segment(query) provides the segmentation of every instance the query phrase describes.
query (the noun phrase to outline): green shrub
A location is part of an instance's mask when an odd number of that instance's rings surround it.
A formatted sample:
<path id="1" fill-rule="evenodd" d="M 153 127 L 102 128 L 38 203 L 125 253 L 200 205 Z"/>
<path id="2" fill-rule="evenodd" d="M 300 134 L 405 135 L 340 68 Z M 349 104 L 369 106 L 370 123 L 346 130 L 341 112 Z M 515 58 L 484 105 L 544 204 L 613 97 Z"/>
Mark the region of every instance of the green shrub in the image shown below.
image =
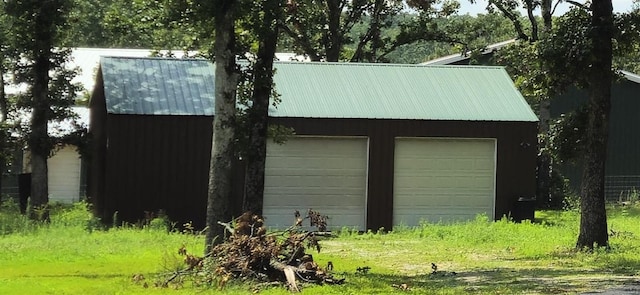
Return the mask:
<path id="1" fill-rule="evenodd" d="M 36 229 L 37 225 L 30 221 L 26 216 L 21 214 L 20 211 L 19 205 L 14 199 L 8 198 L 0 203 L 0 236 L 6 235 L 14 233 L 19 233 L 30 232 Z"/>

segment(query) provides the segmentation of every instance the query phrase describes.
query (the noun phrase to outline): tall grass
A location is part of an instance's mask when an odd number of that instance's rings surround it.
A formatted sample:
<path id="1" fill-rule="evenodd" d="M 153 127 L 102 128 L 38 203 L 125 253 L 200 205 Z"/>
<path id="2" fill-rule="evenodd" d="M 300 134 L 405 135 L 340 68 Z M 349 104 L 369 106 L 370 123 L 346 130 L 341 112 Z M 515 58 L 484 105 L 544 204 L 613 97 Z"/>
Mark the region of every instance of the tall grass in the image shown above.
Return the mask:
<path id="1" fill-rule="evenodd" d="M 85 203 L 52 206 L 50 223 L 33 222 L 21 214 L 16 205 L 10 202 L 4 202 L 0 211 L 0 264 L 3 268 L 0 272 L 0 294 L 116 294 L 144 293 L 142 287 L 131 283 L 131 276 L 138 273 L 147 275 L 171 271 L 183 266 L 182 260 L 177 254 L 177 250 L 183 245 L 196 254 L 203 251 L 204 241 L 200 236 L 170 232 L 158 222 L 142 227 L 124 226 L 106 229 L 93 216 Z"/>
<path id="2" fill-rule="evenodd" d="M 579 223 L 579 213 L 575 211 L 550 211 L 536 212 L 536 222 L 515 223 L 506 219 L 493 222 L 481 215 L 472 221 L 449 224 L 424 222 L 415 227 L 399 226 L 390 231 L 360 233 L 343 229 L 338 238 L 321 240 L 322 252 L 312 254 L 321 266 L 331 261 L 336 275 L 348 279 L 344 286 L 306 286 L 309 294 L 374 294 L 407 293 L 394 287 L 406 283 L 417 294 L 539 294 L 574 293 L 598 289 L 640 276 L 640 205 L 608 207 L 611 249 L 580 253 L 574 249 Z M 170 223 L 163 219 L 154 220 L 143 226 L 123 226 L 104 229 L 92 216 L 85 203 L 68 206 L 53 206 L 50 223 L 44 224 L 30 221 L 20 214 L 16 204 L 4 202 L 0 209 L 0 294 L 204 294 L 249 293 L 251 286 L 239 283 L 223 290 L 206 289 L 185 285 L 179 291 L 152 287 L 157 275 L 185 267 L 177 251 L 184 244 L 191 253 L 202 253 L 204 242 L 202 236 L 166 230 Z M 147 289 L 131 279 L 133 274 L 145 274 L 150 285 Z M 286 290 L 281 287 L 267 290 L 263 294 L 287 294 Z M 445 275 L 432 275 L 432 263 Z M 367 267 L 369 272 L 356 271 Z"/>
<path id="3" fill-rule="evenodd" d="M 49 230 L 57 228 L 64 228 L 68 230 L 72 228 L 79 229 L 85 229 L 90 231 L 97 228 L 101 228 L 99 220 L 93 217 L 86 202 L 79 202 L 72 205 L 56 204 L 50 205 L 51 215 L 54 216 L 49 223 L 45 223 L 31 220 L 27 217 L 29 214 L 24 215 L 20 213 L 19 205 L 12 199 L 8 199 L 0 203 L 0 236 L 12 234 L 26 234 L 35 232 L 45 228 Z"/>

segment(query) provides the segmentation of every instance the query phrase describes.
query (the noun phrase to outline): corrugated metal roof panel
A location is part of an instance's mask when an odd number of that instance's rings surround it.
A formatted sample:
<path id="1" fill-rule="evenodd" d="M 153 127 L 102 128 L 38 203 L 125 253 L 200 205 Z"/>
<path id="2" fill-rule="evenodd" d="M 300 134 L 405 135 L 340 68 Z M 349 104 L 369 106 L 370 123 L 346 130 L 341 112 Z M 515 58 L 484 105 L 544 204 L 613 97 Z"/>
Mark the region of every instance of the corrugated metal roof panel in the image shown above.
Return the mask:
<path id="1" fill-rule="evenodd" d="M 128 114 L 177 115 L 213 115 L 214 109 L 213 101 L 214 85 L 214 73 L 212 65 L 206 60 L 184 59 L 146 58 L 102 57 L 101 62 L 108 113 Z"/>
<path id="2" fill-rule="evenodd" d="M 458 53 L 430 60 L 420 63 L 420 65 L 448 65 L 464 60 L 469 59 L 472 52 L 468 51 L 466 52 Z M 490 54 L 504 47 L 512 44 L 516 42 L 516 38 L 500 42 L 489 45 L 480 52 L 484 55 L 486 54 Z"/>
<path id="3" fill-rule="evenodd" d="M 537 121 L 536 116 L 515 87 L 504 69 L 496 67 L 442 66 L 437 67 L 408 65 L 337 63 L 295 63 L 276 63 L 275 86 L 283 101 L 275 108 L 271 108 L 270 115 L 276 117 L 407 119 L 428 120 L 526 121 Z M 103 58 L 102 63 L 108 111 L 112 113 L 139 114 L 213 115 L 214 71 L 209 61 L 148 58 Z"/>
<path id="4" fill-rule="evenodd" d="M 454 120 L 513 121 L 537 121 L 537 118 L 516 88 L 504 69 L 497 67 L 443 66 L 433 67 L 409 65 L 324 63 L 278 63 L 275 80 L 277 92 L 281 94 L 282 102 L 272 112 L 271 116 L 282 117 L 357 118 Z"/>
<path id="5" fill-rule="evenodd" d="M 624 77 L 628 80 L 633 82 L 638 83 L 640 84 L 640 75 L 630 72 L 626 71 L 622 70 L 624 71 L 621 71 Z"/>

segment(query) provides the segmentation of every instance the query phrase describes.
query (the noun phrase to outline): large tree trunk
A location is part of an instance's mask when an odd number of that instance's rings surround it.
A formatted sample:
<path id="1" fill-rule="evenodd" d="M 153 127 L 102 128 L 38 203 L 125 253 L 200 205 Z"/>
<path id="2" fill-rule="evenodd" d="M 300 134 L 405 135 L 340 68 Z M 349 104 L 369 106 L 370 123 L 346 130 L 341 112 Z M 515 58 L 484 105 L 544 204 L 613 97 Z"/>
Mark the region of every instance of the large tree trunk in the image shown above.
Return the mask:
<path id="1" fill-rule="evenodd" d="M 611 0 L 594 0 L 591 5 L 592 13 L 591 23 L 592 27 L 591 38 L 593 48 L 592 57 L 592 66 L 589 72 L 589 113 L 587 130 L 584 173 L 582 182 L 580 231 L 577 243 L 577 248 L 592 248 L 596 246 L 608 246 L 608 237 L 604 190 L 605 166 L 607 147 L 609 114 L 611 102 L 612 64 L 612 47 L 613 27 L 612 4 Z"/>
<path id="2" fill-rule="evenodd" d="M 328 24 L 328 28 L 326 44 L 326 61 L 331 62 L 337 62 L 340 57 L 340 53 L 342 46 L 342 39 L 343 37 L 341 33 L 341 17 L 343 12 L 341 2 L 340 0 L 327 0 Z"/>
<path id="3" fill-rule="evenodd" d="M 542 13 L 544 31 L 548 32 L 551 30 L 552 26 L 552 14 L 551 16 L 552 10 L 552 0 L 542 0 L 540 6 L 541 4 L 541 15 Z"/>
<path id="4" fill-rule="evenodd" d="M 269 100 L 273 86 L 273 60 L 276 50 L 278 31 L 277 22 L 280 16 L 281 0 L 265 0 L 263 5 L 264 17 L 262 25 L 257 33 L 259 42 L 256 63 L 254 67 L 254 87 L 251 100 L 252 104 L 248 114 L 248 120 L 250 128 L 249 143 L 246 156 L 247 164 L 244 192 L 243 211 L 250 211 L 254 214 L 262 215 L 264 192 L 265 171 Z"/>
<path id="5" fill-rule="evenodd" d="M 220 243 L 224 235 L 224 228 L 218 224 L 218 221 L 228 222 L 231 218 L 229 207 L 231 195 L 232 175 L 231 171 L 232 160 L 234 155 L 233 146 L 235 135 L 235 123 L 236 93 L 238 77 L 237 66 L 235 59 L 235 38 L 234 25 L 236 0 L 219 0 L 215 10 L 215 52 L 215 113 L 213 125 L 213 132 L 212 147 L 209 177 L 207 211 L 206 222 L 208 227 L 205 244 L 205 251 L 208 253 L 212 245 Z"/>
<path id="6" fill-rule="evenodd" d="M 49 219 L 48 206 L 48 173 L 47 160 L 51 150 L 48 133 L 48 114 L 49 110 L 48 87 L 50 63 L 50 46 L 45 46 L 46 49 L 39 50 L 36 54 L 33 69 L 34 77 L 32 89 L 33 99 L 31 125 L 31 132 L 29 138 L 29 146 L 31 154 L 31 171 L 32 175 L 31 186 L 31 211 L 30 218 L 36 220 L 42 220 L 46 221 Z M 46 43 L 48 40 L 40 40 Z"/>

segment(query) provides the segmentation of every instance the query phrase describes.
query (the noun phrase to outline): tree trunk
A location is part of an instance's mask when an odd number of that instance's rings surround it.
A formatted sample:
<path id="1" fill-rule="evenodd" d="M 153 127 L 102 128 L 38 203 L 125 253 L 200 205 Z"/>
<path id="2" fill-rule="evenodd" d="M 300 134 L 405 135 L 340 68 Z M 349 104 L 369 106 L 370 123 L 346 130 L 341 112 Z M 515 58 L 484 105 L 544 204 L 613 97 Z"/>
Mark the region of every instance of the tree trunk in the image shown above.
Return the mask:
<path id="1" fill-rule="evenodd" d="M 540 101 L 539 108 L 539 127 L 538 131 L 539 137 L 539 152 L 537 160 L 537 179 L 536 194 L 538 207 L 548 207 L 551 200 L 550 190 L 551 180 L 551 157 L 548 151 L 549 130 L 550 112 L 550 98 L 545 98 Z"/>
<path id="2" fill-rule="evenodd" d="M 4 129 L 5 127 L 3 126 L 6 121 L 8 113 L 7 106 L 7 102 L 5 88 L 5 84 L 4 75 L 5 71 L 4 66 L 0 64 L 0 125 L 2 125 L 0 128 Z M 4 158 L 8 149 L 7 144 L 7 138 L 2 142 L 0 142 L 0 204 L 2 201 L 2 177 L 6 169 L 6 159 Z M 5 58 L 0 58 L 1 63 Z M 0 130 L 0 132 L 5 133 L 5 130 Z M 9 134 L 7 131 L 6 133 L 8 136 Z"/>
<path id="3" fill-rule="evenodd" d="M 220 0 L 215 10 L 215 43 L 214 47 L 215 61 L 215 113 L 213 125 L 212 149 L 209 176 L 206 224 L 208 229 L 205 244 L 205 253 L 209 252 L 212 246 L 221 242 L 224 235 L 224 228 L 218 224 L 218 221 L 228 222 L 231 218 L 229 207 L 231 195 L 231 185 L 232 178 L 231 167 L 234 154 L 233 149 L 233 143 L 235 136 L 235 121 L 236 93 L 238 77 L 237 67 L 235 59 L 235 38 L 234 25 L 236 0 Z"/>
<path id="4" fill-rule="evenodd" d="M 612 47 L 613 27 L 612 4 L 611 0 L 594 0 L 591 5 L 592 13 L 592 29 L 590 38 L 592 42 L 592 66 L 589 72 L 589 108 L 584 172 L 582 182 L 580 231 L 577 242 L 577 247 L 591 249 L 596 246 L 608 247 L 608 234 L 604 190 L 605 166 L 607 147 L 609 113 L 611 104 L 612 62 Z"/>
<path id="5" fill-rule="evenodd" d="M 525 3 L 525 7 L 527 11 L 527 15 L 529 19 L 531 27 L 531 31 L 530 42 L 535 42 L 539 40 L 538 31 L 538 23 L 533 13 L 534 9 L 534 5 L 533 0 L 525 0 L 524 3 Z"/>
<path id="6" fill-rule="evenodd" d="M 48 204 L 48 173 L 47 160 L 51 150 L 48 133 L 48 116 L 49 108 L 48 87 L 50 63 L 50 46 L 44 49 L 36 51 L 36 55 L 33 67 L 33 74 L 34 72 L 32 91 L 33 99 L 31 125 L 31 132 L 29 138 L 29 147 L 31 154 L 31 171 L 32 175 L 31 188 L 31 211 L 30 218 L 36 220 L 49 221 Z M 46 43 L 47 39 L 39 41 Z"/>
<path id="7" fill-rule="evenodd" d="M 548 32 L 551 30 L 552 26 L 552 0 L 542 0 L 541 3 L 541 15 L 542 13 L 544 32 Z"/>
<path id="8" fill-rule="evenodd" d="M 4 76 L 5 70 L 4 66 L 0 65 L 0 123 L 4 123 L 6 121 L 8 113 L 7 100 L 5 89 L 5 83 Z M 5 59 L 1 57 L 0 62 L 1 62 Z"/>
<path id="9" fill-rule="evenodd" d="M 339 61 L 341 48 L 342 48 L 342 41 L 341 26 L 340 22 L 342 14 L 342 5 L 340 5 L 341 0 L 327 0 L 328 22 L 328 28 L 326 44 L 326 61 L 331 62 L 335 62 Z"/>
<path id="10" fill-rule="evenodd" d="M 539 119 L 539 148 L 540 152 L 537 159 L 537 180 L 536 188 L 537 203 L 538 207 L 548 207 L 551 202 L 551 182 L 552 164 L 550 152 L 548 150 L 550 113 L 551 97 L 543 97 L 540 101 L 538 113 Z M 541 0 L 541 7 L 543 22 L 543 35 L 546 36 L 552 29 L 551 14 L 552 10 L 551 5 L 553 0 Z M 536 40 L 539 40 L 537 31 L 535 35 Z"/>
<path id="11" fill-rule="evenodd" d="M 264 19 L 257 33 L 259 44 L 256 63 L 254 67 L 254 87 L 251 100 L 252 104 L 248 113 L 250 130 L 248 151 L 246 156 L 247 164 L 244 192 L 243 211 L 250 211 L 254 214 L 262 215 L 264 192 L 265 171 L 269 100 L 273 89 L 273 60 L 276 50 L 278 31 L 277 22 L 280 16 L 281 0 L 265 0 L 263 5 Z"/>

